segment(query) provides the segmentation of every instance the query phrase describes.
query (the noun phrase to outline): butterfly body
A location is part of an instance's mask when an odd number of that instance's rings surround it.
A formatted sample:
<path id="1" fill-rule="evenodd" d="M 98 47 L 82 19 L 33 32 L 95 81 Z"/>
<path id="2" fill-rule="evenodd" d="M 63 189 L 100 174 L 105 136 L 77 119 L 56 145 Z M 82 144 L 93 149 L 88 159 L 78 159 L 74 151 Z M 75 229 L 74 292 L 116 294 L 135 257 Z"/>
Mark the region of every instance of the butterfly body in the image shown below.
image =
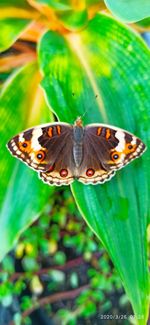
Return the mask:
<path id="1" fill-rule="evenodd" d="M 74 125 L 56 122 L 35 127 L 27 130 L 12 138 L 8 143 L 8 148 L 12 154 L 24 162 L 30 167 L 38 172 L 41 179 L 50 185 L 67 185 L 71 183 L 76 179 L 85 184 L 94 184 L 103 183 L 108 180 L 114 175 L 116 170 L 122 168 L 132 160 L 140 156 L 146 148 L 143 142 L 138 138 L 132 134 L 126 131 L 109 125 L 101 124 L 90 124 L 84 127 L 81 118 L 77 118 Z"/>
<path id="2" fill-rule="evenodd" d="M 76 167 L 79 167 L 81 164 L 83 157 L 83 143 L 84 135 L 84 131 L 83 127 L 79 125 L 75 125 L 73 129 L 73 154 L 74 160 Z"/>

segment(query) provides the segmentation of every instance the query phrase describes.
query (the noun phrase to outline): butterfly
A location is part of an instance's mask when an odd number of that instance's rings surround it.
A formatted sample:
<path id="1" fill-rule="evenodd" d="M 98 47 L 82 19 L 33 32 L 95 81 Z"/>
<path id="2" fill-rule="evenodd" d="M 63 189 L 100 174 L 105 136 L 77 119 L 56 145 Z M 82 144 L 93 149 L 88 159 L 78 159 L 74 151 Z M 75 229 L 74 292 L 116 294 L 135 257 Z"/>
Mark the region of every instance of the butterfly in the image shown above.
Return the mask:
<path id="1" fill-rule="evenodd" d="M 72 183 L 76 179 L 85 184 L 98 184 L 110 180 L 117 170 L 123 167 L 131 161 L 140 156 L 146 148 L 145 144 L 137 137 L 126 131 L 113 126 L 102 124 L 90 124 L 84 127 L 83 126 L 81 117 L 77 119 L 73 125 L 59 122 L 41 125 L 29 129 L 15 136 L 8 142 L 7 146 L 13 156 L 15 156 L 39 173 L 39 177 L 46 183 L 50 185 L 67 185 Z"/>

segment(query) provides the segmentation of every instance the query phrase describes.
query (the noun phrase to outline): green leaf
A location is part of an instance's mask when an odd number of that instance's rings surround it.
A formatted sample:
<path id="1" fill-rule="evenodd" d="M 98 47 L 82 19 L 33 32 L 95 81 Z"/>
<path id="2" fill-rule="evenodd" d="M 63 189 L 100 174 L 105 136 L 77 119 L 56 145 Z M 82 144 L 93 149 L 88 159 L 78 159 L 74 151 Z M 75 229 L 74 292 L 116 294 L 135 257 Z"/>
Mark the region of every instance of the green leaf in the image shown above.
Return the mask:
<path id="1" fill-rule="evenodd" d="M 137 25 L 146 29 L 146 27 L 149 31 L 150 25 L 150 17 L 147 18 L 142 20 L 136 23 Z"/>
<path id="2" fill-rule="evenodd" d="M 60 15 L 59 13 L 59 17 L 63 23 L 64 27 L 68 28 L 70 30 L 75 31 L 79 30 L 84 27 L 85 27 L 88 21 L 88 17 L 87 10 L 85 9 L 81 10 L 77 10 L 79 11 L 73 10 L 67 11 L 67 12 Z"/>
<path id="3" fill-rule="evenodd" d="M 27 128 L 50 120 L 47 107 L 45 103 L 42 90 L 38 86 L 40 79 L 36 63 L 31 63 L 14 73 L 6 83 L 3 90 L 0 101 L 0 121 L 1 143 L 1 157 L 0 162 L 1 178 L 0 201 L 0 236 L 1 240 L 0 251 L 0 258 L 2 258 L 15 242 L 22 231 L 32 222 L 36 219 L 44 208 L 53 189 L 52 187 L 48 187 L 39 180 L 37 173 L 29 168 L 12 156 L 6 148 L 6 144 L 10 138 Z"/>
<path id="4" fill-rule="evenodd" d="M 10 47 L 18 38 L 20 35 L 31 22 L 31 21 L 39 16 L 39 14 L 30 7 L 26 1 L 22 0 L 17 0 L 7 1 L 3 0 L 1 1 L 0 2 L 0 29 L 1 33 L 0 42 L 0 51 L 4 51 Z"/>
<path id="5" fill-rule="evenodd" d="M 57 16 L 63 26 L 68 29 L 73 31 L 82 29 L 87 23 L 88 21 L 88 15 L 86 5 L 86 1 L 84 0 L 73 1 L 69 0 L 65 1 L 56 1 L 58 2 L 51 0 L 37 0 L 38 3 L 54 9 Z"/>
<path id="6" fill-rule="evenodd" d="M 0 50 L 1 52 L 4 51 L 8 48 L 15 42 L 22 32 L 27 26 L 30 22 L 30 20 L 26 19 L 7 18 L 5 19 L 1 19 L 0 22 L 1 37 L 0 38 Z"/>
<path id="7" fill-rule="evenodd" d="M 39 60 L 43 75 L 42 85 L 44 89 L 49 103 L 60 120 L 72 123 L 79 116 L 84 114 L 84 123 L 103 122 L 121 127 L 141 137 L 146 144 L 150 144 L 149 120 L 150 112 L 150 81 L 147 67 L 150 65 L 150 53 L 142 39 L 129 29 L 110 17 L 98 14 L 81 33 L 61 36 L 53 32 L 48 32 L 42 37 L 39 47 Z M 148 316 L 148 275 L 146 234 L 147 216 L 149 207 L 148 194 L 150 190 L 150 175 L 148 150 L 142 157 L 122 170 L 118 171 L 116 176 L 109 182 L 96 186 L 85 186 L 77 182 L 73 183 L 72 190 L 79 209 L 88 224 L 102 241 L 109 253 L 119 273 L 136 315 L 142 315 L 143 319 L 137 319 L 137 324 L 144 324 Z"/>
<path id="8" fill-rule="evenodd" d="M 150 16 L 150 1 L 148 0 L 125 0 L 127 1 L 121 0 L 104 0 L 109 9 L 111 10 L 113 14 L 122 20 L 128 22 L 135 22 L 141 20 Z"/>
<path id="9" fill-rule="evenodd" d="M 85 305 L 85 308 L 83 308 L 83 312 L 82 310 L 81 315 L 85 316 L 83 317 L 88 317 L 88 318 L 95 314 L 96 312 L 96 305 L 91 299 L 87 301 Z"/>
<path id="10" fill-rule="evenodd" d="M 71 9 L 71 5 L 70 0 L 61 1 L 49 0 L 37 0 L 37 3 L 42 4 L 48 5 L 50 7 L 56 10 L 63 11 L 69 10 Z"/>
<path id="11" fill-rule="evenodd" d="M 27 1 L 28 0 L 2 0 L 0 1 L 0 5 L 1 9 L 3 7 L 8 7 L 6 8 L 11 7 L 13 7 L 18 8 L 18 7 L 26 9 L 29 9 L 30 7 Z"/>

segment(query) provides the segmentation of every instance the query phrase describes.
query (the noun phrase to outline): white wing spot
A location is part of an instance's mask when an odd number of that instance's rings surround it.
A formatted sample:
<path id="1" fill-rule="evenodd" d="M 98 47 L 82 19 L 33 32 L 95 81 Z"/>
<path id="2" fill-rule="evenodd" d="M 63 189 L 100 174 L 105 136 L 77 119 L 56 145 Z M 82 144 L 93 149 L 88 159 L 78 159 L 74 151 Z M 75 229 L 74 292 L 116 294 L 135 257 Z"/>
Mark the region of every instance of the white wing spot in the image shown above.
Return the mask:
<path id="1" fill-rule="evenodd" d="M 25 140 L 24 136 L 23 138 L 23 134 L 22 132 L 19 136 L 19 142 L 24 142 Z"/>
<path id="2" fill-rule="evenodd" d="M 123 132 L 119 130 L 115 133 L 115 137 L 119 140 L 118 146 L 117 144 L 117 147 L 115 147 L 115 150 L 119 152 L 122 152 L 125 148 L 125 136 L 124 132 Z"/>
<path id="3" fill-rule="evenodd" d="M 131 143 L 133 145 L 137 144 L 136 143 L 136 137 L 133 136 Z"/>
<path id="4" fill-rule="evenodd" d="M 38 140 L 39 137 L 43 134 L 42 129 L 38 128 L 39 129 L 34 129 L 32 134 L 31 147 L 32 149 L 36 150 L 40 150 L 41 148 L 41 146 Z"/>

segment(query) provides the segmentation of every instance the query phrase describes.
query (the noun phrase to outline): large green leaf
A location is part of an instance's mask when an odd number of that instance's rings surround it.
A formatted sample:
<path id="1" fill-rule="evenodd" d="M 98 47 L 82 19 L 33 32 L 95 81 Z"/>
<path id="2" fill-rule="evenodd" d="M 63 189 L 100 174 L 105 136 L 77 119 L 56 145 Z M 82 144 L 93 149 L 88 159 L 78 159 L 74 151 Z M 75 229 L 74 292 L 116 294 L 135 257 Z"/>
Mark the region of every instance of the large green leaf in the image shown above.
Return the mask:
<path id="1" fill-rule="evenodd" d="M 109 9 L 111 10 L 114 15 L 118 17 L 124 21 L 129 22 L 135 22 L 141 20 L 150 16 L 150 1 L 148 0 L 125 0 L 127 1 L 121 0 L 104 0 Z"/>
<path id="2" fill-rule="evenodd" d="M 10 77 L 3 90 L 0 101 L 0 122 L 1 144 L 1 156 L 0 163 L 1 177 L 0 200 L 0 236 L 1 240 L 0 251 L 0 260 L 4 255 L 12 246 L 21 232 L 37 217 L 44 208 L 53 189 L 43 184 L 38 178 L 38 174 L 29 168 L 10 155 L 6 147 L 6 144 L 10 138 L 28 127 L 36 125 L 50 120 L 49 111 L 44 100 L 42 90 L 38 87 L 39 81 L 39 74 L 37 71 L 37 63 L 30 63 Z"/>
<path id="3" fill-rule="evenodd" d="M 53 32 L 47 32 L 41 40 L 39 47 L 39 56 L 40 66 L 43 72 L 43 78 L 42 85 L 45 91 L 49 103 L 60 120 L 73 123 L 76 118 L 84 113 L 84 123 L 103 122 L 116 125 L 134 133 L 145 141 L 148 145 L 150 141 L 149 121 L 150 113 L 150 81 L 147 68 L 150 64 L 150 53 L 144 43 L 134 32 L 107 16 L 98 14 L 89 24 L 88 28 L 77 34 L 70 34 L 63 37 Z M 146 232 L 148 209 L 148 189 L 150 189 L 150 180 L 149 157 L 147 151 L 141 158 L 133 162 L 117 174 L 110 182 L 96 186 L 85 186 L 77 182 L 73 184 L 72 190 L 78 206 L 85 220 L 101 240 L 108 251 L 120 275 L 133 307 L 136 316 L 140 315 L 141 319 L 137 319 L 137 324 L 145 324 L 148 314 L 148 273 L 146 243 Z"/>

